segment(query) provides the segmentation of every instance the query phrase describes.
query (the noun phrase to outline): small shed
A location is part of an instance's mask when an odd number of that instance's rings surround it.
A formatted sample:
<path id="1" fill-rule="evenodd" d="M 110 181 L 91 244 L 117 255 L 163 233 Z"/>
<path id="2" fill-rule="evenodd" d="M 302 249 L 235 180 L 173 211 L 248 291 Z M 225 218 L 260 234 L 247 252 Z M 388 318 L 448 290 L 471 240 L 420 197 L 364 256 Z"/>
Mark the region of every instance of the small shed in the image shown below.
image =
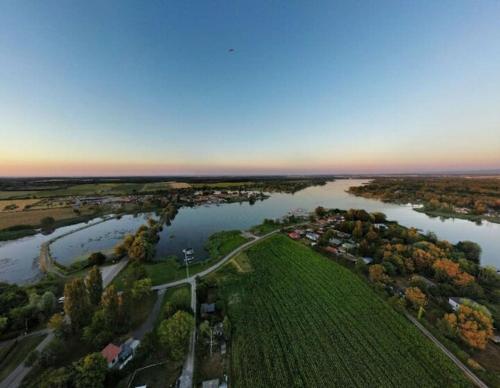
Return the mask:
<path id="1" fill-rule="evenodd" d="M 202 382 L 202 388 L 219 388 L 219 379 L 214 379 L 210 380 L 207 380 Z"/>
<path id="2" fill-rule="evenodd" d="M 216 309 L 215 303 L 203 303 L 202 305 L 201 303 L 200 311 L 202 315 L 205 315 L 215 313 Z"/>

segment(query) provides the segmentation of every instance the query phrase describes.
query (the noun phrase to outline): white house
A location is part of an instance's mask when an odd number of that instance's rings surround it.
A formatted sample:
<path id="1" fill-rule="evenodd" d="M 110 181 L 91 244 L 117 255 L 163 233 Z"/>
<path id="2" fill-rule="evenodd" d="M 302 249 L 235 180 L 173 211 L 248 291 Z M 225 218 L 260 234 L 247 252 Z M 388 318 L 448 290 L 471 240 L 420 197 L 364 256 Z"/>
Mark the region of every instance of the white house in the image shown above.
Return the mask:
<path id="1" fill-rule="evenodd" d="M 307 232 L 306 234 L 306 238 L 307 238 L 312 241 L 317 241 L 319 239 L 319 235 L 317 233 L 311 232 Z"/>

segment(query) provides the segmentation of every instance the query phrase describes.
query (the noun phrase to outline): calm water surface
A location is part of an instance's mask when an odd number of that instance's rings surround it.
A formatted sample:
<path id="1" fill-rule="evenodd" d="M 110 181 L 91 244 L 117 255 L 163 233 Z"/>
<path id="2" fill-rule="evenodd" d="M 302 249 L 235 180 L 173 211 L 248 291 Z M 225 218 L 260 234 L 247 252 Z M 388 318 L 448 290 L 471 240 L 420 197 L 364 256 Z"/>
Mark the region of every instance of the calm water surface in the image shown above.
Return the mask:
<path id="1" fill-rule="evenodd" d="M 482 248 L 482 263 L 500 267 L 500 256 L 496 254 L 500 249 L 500 224 L 485 222 L 479 225 L 466 220 L 432 218 L 424 214 L 414 211 L 411 207 L 385 203 L 375 200 L 352 196 L 345 192 L 348 187 L 361 184 L 367 181 L 354 179 L 331 182 L 324 186 L 311 187 L 294 194 L 274 194 L 268 199 L 251 205 L 247 203 L 204 206 L 193 208 L 182 208 L 170 226 L 163 227 L 157 247 L 157 257 L 165 257 L 169 255 L 181 256 L 182 248 L 194 247 L 196 259 L 203 259 L 207 257 L 204 247 L 207 238 L 216 231 L 235 229 L 247 229 L 252 226 L 261 223 L 264 218 L 277 218 L 283 216 L 290 210 L 300 208 L 311 210 L 320 205 L 325 207 L 345 209 L 354 208 L 362 208 L 368 211 L 379 211 L 385 213 L 390 220 L 394 220 L 405 226 L 414 226 L 426 232 L 433 231 L 442 239 L 455 243 L 461 240 L 470 240 L 478 242 Z M 143 214 L 137 216 L 127 215 L 118 220 L 113 219 L 57 240 L 51 247 L 53 255 L 62 263 L 69 264 L 77 258 L 95 251 L 110 249 L 127 233 L 133 233 L 150 215 Z M 0 243 L 0 280 L 15 282 L 29 282 L 39 275 L 37 260 L 39 247 L 42 242 L 68 230 L 76 229 L 80 224 L 59 229 L 50 236 L 39 235 L 9 242 Z"/>

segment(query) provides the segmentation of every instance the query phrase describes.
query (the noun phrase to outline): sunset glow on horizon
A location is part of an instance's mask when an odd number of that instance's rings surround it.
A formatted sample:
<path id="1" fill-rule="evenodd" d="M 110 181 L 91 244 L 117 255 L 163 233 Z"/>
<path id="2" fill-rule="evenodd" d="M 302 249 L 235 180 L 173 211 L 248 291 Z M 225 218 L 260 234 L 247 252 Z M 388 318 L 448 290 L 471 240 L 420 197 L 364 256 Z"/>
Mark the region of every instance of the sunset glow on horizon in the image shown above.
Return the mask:
<path id="1" fill-rule="evenodd" d="M 322 2 L 289 4 L 241 2 L 194 3 L 86 2 L 80 4 L 23 2 L 3 2 L 0 11 L 0 176 L 76 176 L 311 174 L 403 173 L 500 170 L 500 3 L 455 1 L 406 3 L 380 2 L 363 4 Z"/>

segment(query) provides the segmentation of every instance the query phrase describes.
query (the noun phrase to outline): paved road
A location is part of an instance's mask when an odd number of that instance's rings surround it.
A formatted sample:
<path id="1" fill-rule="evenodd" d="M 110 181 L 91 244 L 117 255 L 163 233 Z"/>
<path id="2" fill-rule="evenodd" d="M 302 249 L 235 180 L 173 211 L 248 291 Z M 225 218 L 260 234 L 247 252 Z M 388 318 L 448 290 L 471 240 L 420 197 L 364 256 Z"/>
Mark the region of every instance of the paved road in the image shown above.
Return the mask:
<path id="1" fill-rule="evenodd" d="M 488 388 L 488 386 L 483 382 L 465 365 L 439 341 L 415 318 L 411 314 L 405 313 L 406 317 L 427 337 L 439 348 L 456 364 L 475 385 L 482 388 Z"/>
<path id="2" fill-rule="evenodd" d="M 142 340 L 144 338 L 145 334 L 153 330 L 156 321 L 160 312 L 166 289 L 158 290 L 158 295 L 155 303 L 153 307 L 151 312 L 145 322 L 137 329 L 131 334 L 134 338 Z"/>
<path id="3" fill-rule="evenodd" d="M 0 384 L 0 388 L 7 388 L 18 387 L 21 383 L 25 376 L 30 372 L 32 368 L 24 365 L 24 359 L 23 362 L 16 367 Z M 52 331 L 48 331 L 46 338 L 36 347 L 36 350 L 40 352 L 52 341 L 53 335 Z"/>
<path id="4" fill-rule="evenodd" d="M 182 373 L 179 379 L 179 388 L 192 388 L 193 386 L 194 363 L 195 359 L 196 328 L 196 288 L 196 282 L 194 279 L 190 281 L 191 291 L 191 307 L 194 313 L 195 319 L 195 328 L 191 335 L 188 354 L 185 361 L 183 368 Z"/>
<path id="5" fill-rule="evenodd" d="M 103 281 L 103 288 L 107 287 L 118 274 L 128 263 L 128 258 L 120 260 L 117 264 L 115 264 L 111 265 L 100 268 Z"/>

